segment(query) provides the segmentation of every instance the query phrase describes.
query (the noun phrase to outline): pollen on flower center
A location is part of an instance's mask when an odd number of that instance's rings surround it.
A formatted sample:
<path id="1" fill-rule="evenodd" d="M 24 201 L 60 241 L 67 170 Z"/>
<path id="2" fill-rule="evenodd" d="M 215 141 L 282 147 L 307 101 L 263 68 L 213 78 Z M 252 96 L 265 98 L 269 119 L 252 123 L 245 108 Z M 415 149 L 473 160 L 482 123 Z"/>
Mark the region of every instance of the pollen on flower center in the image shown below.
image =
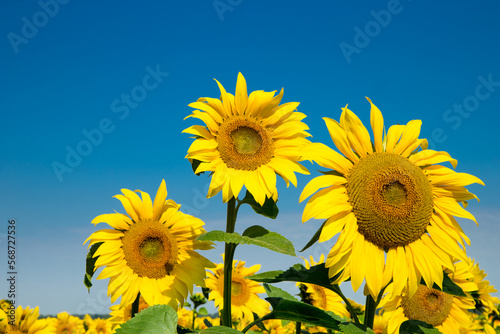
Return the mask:
<path id="1" fill-rule="evenodd" d="M 426 230 L 431 218 L 433 210 L 433 198 L 431 186 L 423 171 L 402 156 L 390 153 L 375 153 L 361 159 L 353 167 L 348 176 L 347 193 L 358 223 L 358 231 L 370 242 L 384 249 L 407 245 L 418 239 Z"/>
<path id="2" fill-rule="evenodd" d="M 385 201 L 389 204 L 396 205 L 400 205 L 404 203 L 407 199 L 407 195 L 405 187 L 400 182 L 396 181 L 383 186 L 382 195 Z"/>
<path id="3" fill-rule="evenodd" d="M 221 124 L 217 137 L 218 149 L 222 160 L 226 163 L 228 167 L 240 170 L 246 170 L 250 171 L 254 170 L 270 161 L 274 154 L 274 143 L 271 135 L 266 128 L 256 121 L 243 117 L 237 117 L 232 119 L 227 120 Z"/>
<path id="4" fill-rule="evenodd" d="M 237 296 L 241 294 L 242 290 L 242 284 L 240 282 L 234 281 L 233 281 L 231 285 L 231 292 L 232 296 Z"/>
<path id="5" fill-rule="evenodd" d="M 236 151 L 240 154 L 247 154 L 251 155 L 257 153 L 260 148 L 261 148 L 262 144 L 262 139 L 257 131 L 252 128 L 248 127 L 242 126 L 233 131 L 231 135 L 234 141 Z"/>
<path id="6" fill-rule="evenodd" d="M 164 252 L 163 245 L 160 239 L 152 238 L 148 238 L 150 239 L 146 239 L 140 247 L 141 254 L 147 259 L 150 260 L 154 260 L 160 257 L 163 253 Z"/>
<path id="7" fill-rule="evenodd" d="M 411 298 L 407 298 L 407 296 L 403 296 L 402 303 L 403 310 L 406 317 L 412 320 L 420 320 L 428 323 L 434 326 L 439 326 L 446 320 L 450 312 L 453 302 L 453 296 L 434 289 L 430 289 L 424 285 L 419 285 L 416 293 Z"/>
<path id="8" fill-rule="evenodd" d="M 154 278 L 158 279 L 170 274 L 178 260 L 178 248 L 175 238 L 166 226 L 157 221 L 152 221 L 147 220 L 140 221 L 133 225 L 123 238 L 123 249 L 125 260 L 134 273 L 142 277 Z"/>
<path id="9" fill-rule="evenodd" d="M 248 283 L 247 282 L 246 283 L 244 278 L 237 276 L 233 276 L 232 278 L 231 289 L 231 294 L 232 298 L 231 303 L 236 306 L 240 306 L 245 305 L 248 301 L 250 297 L 250 292 L 248 287 Z"/>

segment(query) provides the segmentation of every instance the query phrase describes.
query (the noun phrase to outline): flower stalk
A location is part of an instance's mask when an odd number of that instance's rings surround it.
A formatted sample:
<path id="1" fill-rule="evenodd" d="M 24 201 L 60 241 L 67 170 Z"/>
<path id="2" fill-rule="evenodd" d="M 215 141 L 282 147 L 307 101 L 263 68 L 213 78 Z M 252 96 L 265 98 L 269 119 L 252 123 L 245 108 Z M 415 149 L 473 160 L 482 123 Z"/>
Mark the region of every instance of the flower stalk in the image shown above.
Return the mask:
<path id="1" fill-rule="evenodd" d="M 224 282 L 223 299 L 222 320 L 222 326 L 232 327 L 231 306 L 231 290 L 232 276 L 233 260 L 236 247 L 235 243 L 225 243 L 224 268 Z M 237 213 L 236 206 L 236 200 L 233 196 L 228 202 L 227 207 L 227 214 L 226 233 L 233 233 L 235 228 L 236 218 Z"/>

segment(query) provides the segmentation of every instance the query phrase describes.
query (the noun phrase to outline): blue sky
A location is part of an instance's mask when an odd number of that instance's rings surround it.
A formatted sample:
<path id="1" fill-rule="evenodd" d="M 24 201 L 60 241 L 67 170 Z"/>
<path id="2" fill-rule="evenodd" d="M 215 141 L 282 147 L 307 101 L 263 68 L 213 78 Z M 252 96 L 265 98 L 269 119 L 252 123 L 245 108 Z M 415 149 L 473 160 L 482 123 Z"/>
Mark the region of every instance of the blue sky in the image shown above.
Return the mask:
<path id="1" fill-rule="evenodd" d="M 195 122 L 182 119 L 192 111 L 187 105 L 201 96 L 219 97 L 214 77 L 233 93 L 238 72 L 245 74 L 249 90 L 284 90 L 283 102 L 298 101 L 314 140 L 333 146 L 321 117 L 338 118 L 346 103 L 368 126 L 369 108 L 366 95 L 382 110 L 386 125 L 422 119 L 421 137 L 429 138 L 435 149 L 447 151 L 459 161 L 457 171 L 477 175 L 487 186 L 474 185 L 469 188 L 481 199 L 467 208 L 478 218 L 479 227 L 468 221 L 460 221 L 472 244 L 467 251 L 485 269 L 492 284 L 500 286 L 500 271 L 496 251 L 500 238 L 498 201 L 500 181 L 497 171 L 500 162 L 498 128 L 500 105 L 500 38 L 499 4 L 495 2 L 359 1 L 355 6 L 346 1 L 276 2 L 235 0 L 156 2 L 107 2 L 67 0 L 42 0 L 0 4 L 0 46 L 2 82 L 0 92 L 1 125 L 0 138 L 0 240 L 5 253 L 8 219 L 17 219 L 18 305 L 39 306 L 42 314 L 66 311 L 73 313 L 106 313 L 110 304 L 105 295 L 107 281 L 97 281 L 89 296 L 82 283 L 86 250 L 83 241 L 96 229 L 89 223 L 98 214 L 123 211 L 118 200 L 112 198 L 122 187 L 155 193 L 162 179 L 166 180 L 169 197 L 182 204 L 184 210 L 203 219 L 208 230 L 225 228 L 225 209 L 220 195 L 208 200 L 203 198 L 209 178 L 194 176 L 185 155 L 192 139 L 181 131 Z M 304 203 L 297 204 L 302 187 L 317 173 L 317 166 L 305 162 L 312 175 L 299 177 L 298 189 L 285 187 L 283 180 L 278 180 L 281 214 L 275 221 L 257 217 L 247 208 L 241 209 L 237 227 L 240 232 L 256 223 L 283 234 L 300 250 L 322 222 L 299 223 Z M 235 255 L 249 264 L 262 263 L 262 270 L 284 269 L 303 260 L 242 245 Z M 312 246 L 303 256 L 329 251 L 330 244 Z M 212 261 L 220 261 L 222 245 L 206 254 Z M 342 285 L 346 293 L 362 303 L 361 296 L 352 294 L 349 283 Z M 1 277 L 7 272 L 5 254 L 0 259 Z M 6 281 L 1 279 L 0 296 L 7 295 Z"/>

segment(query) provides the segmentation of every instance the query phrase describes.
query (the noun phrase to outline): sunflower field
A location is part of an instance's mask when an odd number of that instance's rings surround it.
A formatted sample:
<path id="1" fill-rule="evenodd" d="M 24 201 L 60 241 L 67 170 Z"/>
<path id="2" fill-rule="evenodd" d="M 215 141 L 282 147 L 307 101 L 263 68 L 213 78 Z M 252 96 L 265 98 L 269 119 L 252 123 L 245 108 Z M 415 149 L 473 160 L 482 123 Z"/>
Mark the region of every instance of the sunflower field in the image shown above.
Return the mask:
<path id="1" fill-rule="evenodd" d="M 14 309 L 7 299 L 0 303 L 0 333 L 115 333 L 119 334 L 148 333 L 273 333 L 430 333 L 500 333 L 500 300 L 476 261 L 465 252 L 470 241 L 455 218 L 478 221 L 467 209 L 468 201 L 479 199 L 466 188 L 472 184 L 484 184 L 480 178 L 455 169 L 458 161 L 446 152 L 429 149 L 427 140 L 419 137 L 423 122 L 413 119 L 402 125 L 387 125 L 379 108 L 367 97 L 370 108 L 370 130 L 347 105 L 339 115 L 330 113 L 323 118 L 332 143 L 311 142 L 304 114 L 298 111 L 299 102 L 281 103 L 284 92 L 253 91 L 249 94 L 244 76 L 239 72 L 233 95 L 217 80 L 220 97 L 202 97 L 188 105 L 193 112 L 185 117 L 185 122 L 199 122 L 182 131 L 193 139 L 185 157 L 197 176 L 211 179 L 206 196 L 210 198 L 220 193 L 227 206 L 225 231 L 213 230 L 199 218 L 185 213 L 176 200 L 168 197 L 166 180 L 160 180 L 155 197 L 140 190 L 121 189 L 121 193 L 114 196 L 123 206 L 122 212 L 102 213 L 89 222 L 100 226 L 82 243 L 88 248 L 84 286 L 91 290 L 93 280 L 108 280 L 107 292 L 112 304 L 108 318 L 77 317 L 64 312 L 55 317 L 41 318 L 39 307 L 19 306 Z M 302 251 L 318 243 L 335 240 L 328 253 L 302 260 L 291 267 L 262 272 L 259 264 L 247 265 L 243 253 L 236 254 L 237 245 L 245 244 L 296 257 L 295 246 L 283 236 L 259 224 L 240 232 L 237 222 L 240 206 L 247 205 L 265 222 L 279 215 L 278 178 L 298 188 L 296 173 L 309 175 L 305 161 L 320 169 L 321 175 L 311 179 L 303 188 L 298 202 L 305 202 L 301 223 L 316 219 L 323 222 L 319 230 L 308 235 L 309 242 Z M 221 263 L 213 263 L 203 253 L 217 243 L 224 243 Z M 363 292 L 365 303 L 359 304 L 343 295 L 346 288 Z M 291 293 L 274 285 L 291 281 L 297 291 Z M 206 303 L 213 303 L 217 314 L 208 315 Z"/>

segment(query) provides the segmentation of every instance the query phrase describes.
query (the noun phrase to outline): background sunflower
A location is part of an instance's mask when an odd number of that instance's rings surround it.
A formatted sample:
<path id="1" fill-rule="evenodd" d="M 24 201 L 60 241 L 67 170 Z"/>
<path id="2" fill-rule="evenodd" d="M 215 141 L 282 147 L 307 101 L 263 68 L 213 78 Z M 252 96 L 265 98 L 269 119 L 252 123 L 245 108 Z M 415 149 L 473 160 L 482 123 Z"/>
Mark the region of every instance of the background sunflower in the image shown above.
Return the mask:
<path id="1" fill-rule="evenodd" d="M 469 310 L 473 310 L 475 304 L 471 293 L 477 290 L 477 286 L 473 281 L 473 276 L 472 272 L 468 270 L 469 264 L 465 263 L 457 262 L 453 271 L 446 268 L 446 273 L 451 279 L 456 284 L 463 290 L 466 296 L 458 296 L 449 294 L 423 285 L 419 285 L 415 294 L 411 297 L 408 289 L 405 289 L 401 295 L 396 295 L 389 293 L 385 296 L 381 303 L 387 317 L 387 333 L 392 334 L 399 333 L 399 329 L 402 323 L 409 319 L 413 319 L 423 321 L 432 325 L 445 334 L 452 334 L 459 333 L 463 330 L 467 330 L 472 324 Z M 393 283 L 388 286 L 388 291 L 392 291 Z"/>
<path id="2" fill-rule="evenodd" d="M 254 320 L 253 313 L 255 313 L 260 317 L 269 312 L 269 303 L 259 297 L 258 293 L 264 293 L 265 291 L 261 284 L 245 278 L 245 277 L 253 275 L 261 268 L 259 264 L 246 268 L 245 261 L 241 261 L 233 260 L 233 266 L 231 292 L 232 318 L 234 322 L 239 322 L 247 324 Z M 207 274 L 206 284 L 207 288 L 211 289 L 209 300 L 214 300 L 215 306 L 221 310 L 223 303 L 224 273 L 224 264 L 219 264 Z"/>

